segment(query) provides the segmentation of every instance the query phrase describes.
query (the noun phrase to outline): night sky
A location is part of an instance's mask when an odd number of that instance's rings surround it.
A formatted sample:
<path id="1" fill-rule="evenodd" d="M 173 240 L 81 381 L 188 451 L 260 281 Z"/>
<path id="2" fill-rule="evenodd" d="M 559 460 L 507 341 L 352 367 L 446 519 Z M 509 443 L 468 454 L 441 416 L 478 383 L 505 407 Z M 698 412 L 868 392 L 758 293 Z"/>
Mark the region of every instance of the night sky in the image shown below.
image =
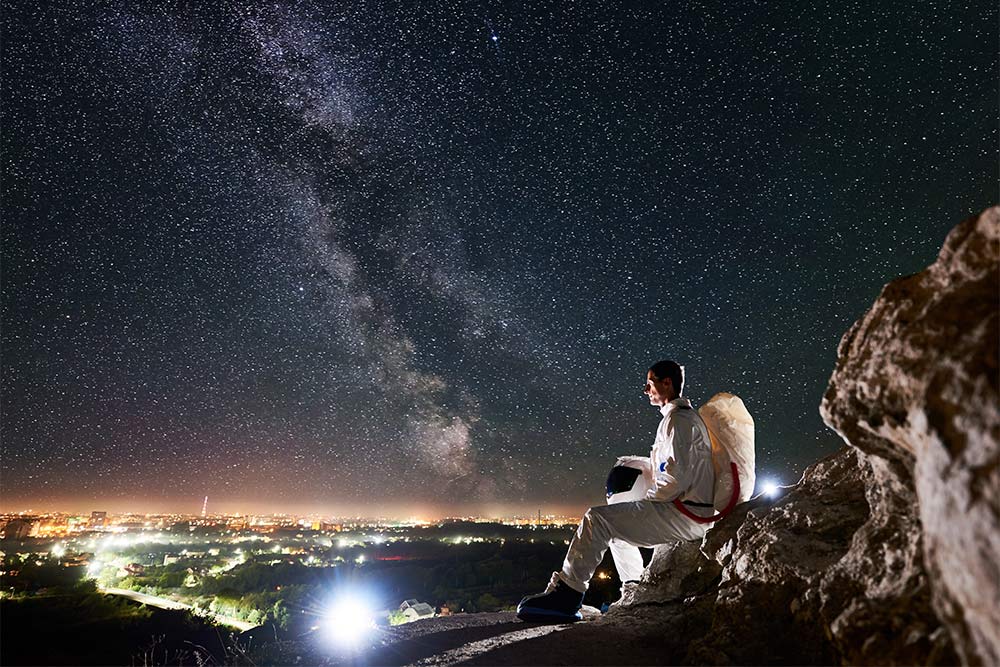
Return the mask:
<path id="1" fill-rule="evenodd" d="M 641 394 L 646 367 L 662 357 L 687 365 L 687 395 L 698 405 L 719 390 L 740 394 L 757 421 L 757 476 L 792 484 L 807 465 L 841 446 L 817 415 L 841 334 L 864 313 L 886 282 L 929 265 L 955 223 L 997 201 L 997 8 L 994 2 L 871 3 L 274 2 L 26 3 L 4 7 L 2 54 L 2 508 L 199 511 L 205 494 L 211 511 L 295 511 L 411 515 L 564 511 L 575 515 L 603 500 L 603 480 L 616 455 L 648 453 L 659 415 Z"/>

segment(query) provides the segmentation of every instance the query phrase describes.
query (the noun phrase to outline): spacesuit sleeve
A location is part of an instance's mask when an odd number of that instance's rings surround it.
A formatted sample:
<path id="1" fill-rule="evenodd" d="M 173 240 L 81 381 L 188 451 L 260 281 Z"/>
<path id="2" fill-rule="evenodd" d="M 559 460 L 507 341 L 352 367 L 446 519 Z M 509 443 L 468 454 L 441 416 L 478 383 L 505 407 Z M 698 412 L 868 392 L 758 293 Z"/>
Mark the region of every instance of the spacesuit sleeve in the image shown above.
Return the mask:
<path id="1" fill-rule="evenodd" d="M 656 460 L 660 461 L 658 468 L 653 470 L 653 486 L 647 494 L 646 498 L 660 502 L 669 502 L 683 495 L 691 487 L 692 475 L 691 454 L 692 442 L 691 423 L 687 420 L 672 419 L 667 429 L 666 441 L 657 445 Z"/>

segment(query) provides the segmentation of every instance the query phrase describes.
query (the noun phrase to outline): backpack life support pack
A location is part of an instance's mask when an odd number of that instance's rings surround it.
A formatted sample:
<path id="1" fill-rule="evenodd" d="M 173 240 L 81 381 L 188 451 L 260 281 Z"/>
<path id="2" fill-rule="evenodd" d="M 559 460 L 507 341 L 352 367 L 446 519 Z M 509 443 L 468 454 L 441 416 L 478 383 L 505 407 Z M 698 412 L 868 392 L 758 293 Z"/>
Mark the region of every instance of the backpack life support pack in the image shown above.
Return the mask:
<path id="1" fill-rule="evenodd" d="M 687 517 L 699 523 L 713 523 L 728 515 L 738 503 L 746 501 L 751 497 L 755 483 L 754 421 L 741 399 L 735 395 L 723 392 L 715 395 L 697 411 L 706 425 L 711 440 L 713 465 L 715 474 L 715 488 L 713 505 L 718 514 L 710 517 L 702 517 L 692 513 L 678 498 L 673 501 L 678 510 Z"/>

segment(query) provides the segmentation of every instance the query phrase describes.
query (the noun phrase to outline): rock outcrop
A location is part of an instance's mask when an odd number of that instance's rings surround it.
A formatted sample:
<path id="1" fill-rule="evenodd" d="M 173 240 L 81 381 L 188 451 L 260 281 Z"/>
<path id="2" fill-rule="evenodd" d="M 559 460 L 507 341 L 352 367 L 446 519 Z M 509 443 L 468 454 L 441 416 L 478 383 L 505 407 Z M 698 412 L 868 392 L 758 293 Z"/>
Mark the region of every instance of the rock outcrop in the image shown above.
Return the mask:
<path id="1" fill-rule="evenodd" d="M 887 500 L 906 499 L 904 505 L 919 508 L 918 520 L 909 521 L 913 530 L 921 530 L 923 556 L 935 612 L 947 628 L 964 663 L 1000 664 L 1000 399 L 998 388 L 998 321 L 1000 317 L 1000 208 L 995 207 L 958 225 L 949 235 L 936 261 L 923 272 L 888 284 L 870 311 L 847 332 L 838 349 L 839 360 L 821 407 L 824 419 L 852 445 L 868 456 L 876 472 L 876 486 Z"/>

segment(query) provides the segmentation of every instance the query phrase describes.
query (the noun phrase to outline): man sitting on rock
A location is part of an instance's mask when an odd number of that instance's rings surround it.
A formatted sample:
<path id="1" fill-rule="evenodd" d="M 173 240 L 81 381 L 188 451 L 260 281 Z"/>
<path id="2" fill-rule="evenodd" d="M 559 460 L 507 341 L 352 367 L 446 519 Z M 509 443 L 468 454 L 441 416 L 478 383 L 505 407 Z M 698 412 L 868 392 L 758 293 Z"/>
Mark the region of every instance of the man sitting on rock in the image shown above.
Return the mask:
<path id="1" fill-rule="evenodd" d="M 705 425 L 688 399 L 681 397 L 684 381 L 684 369 L 674 361 L 662 360 L 648 369 L 644 392 L 651 404 L 659 407 L 662 419 L 658 427 L 645 475 L 650 488 L 643 500 L 591 507 L 585 514 L 570 545 L 561 570 L 554 573 L 546 590 L 541 594 L 525 597 L 518 606 L 517 617 L 529 621 L 566 622 L 581 619 L 580 610 L 585 592 L 607 549 L 612 546 L 616 565 L 622 582 L 638 581 L 644 567 L 638 547 L 649 547 L 673 541 L 702 540 L 708 527 L 684 516 L 671 502 L 678 498 L 700 517 L 713 515 L 714 475 L 709 434 Z"/>

